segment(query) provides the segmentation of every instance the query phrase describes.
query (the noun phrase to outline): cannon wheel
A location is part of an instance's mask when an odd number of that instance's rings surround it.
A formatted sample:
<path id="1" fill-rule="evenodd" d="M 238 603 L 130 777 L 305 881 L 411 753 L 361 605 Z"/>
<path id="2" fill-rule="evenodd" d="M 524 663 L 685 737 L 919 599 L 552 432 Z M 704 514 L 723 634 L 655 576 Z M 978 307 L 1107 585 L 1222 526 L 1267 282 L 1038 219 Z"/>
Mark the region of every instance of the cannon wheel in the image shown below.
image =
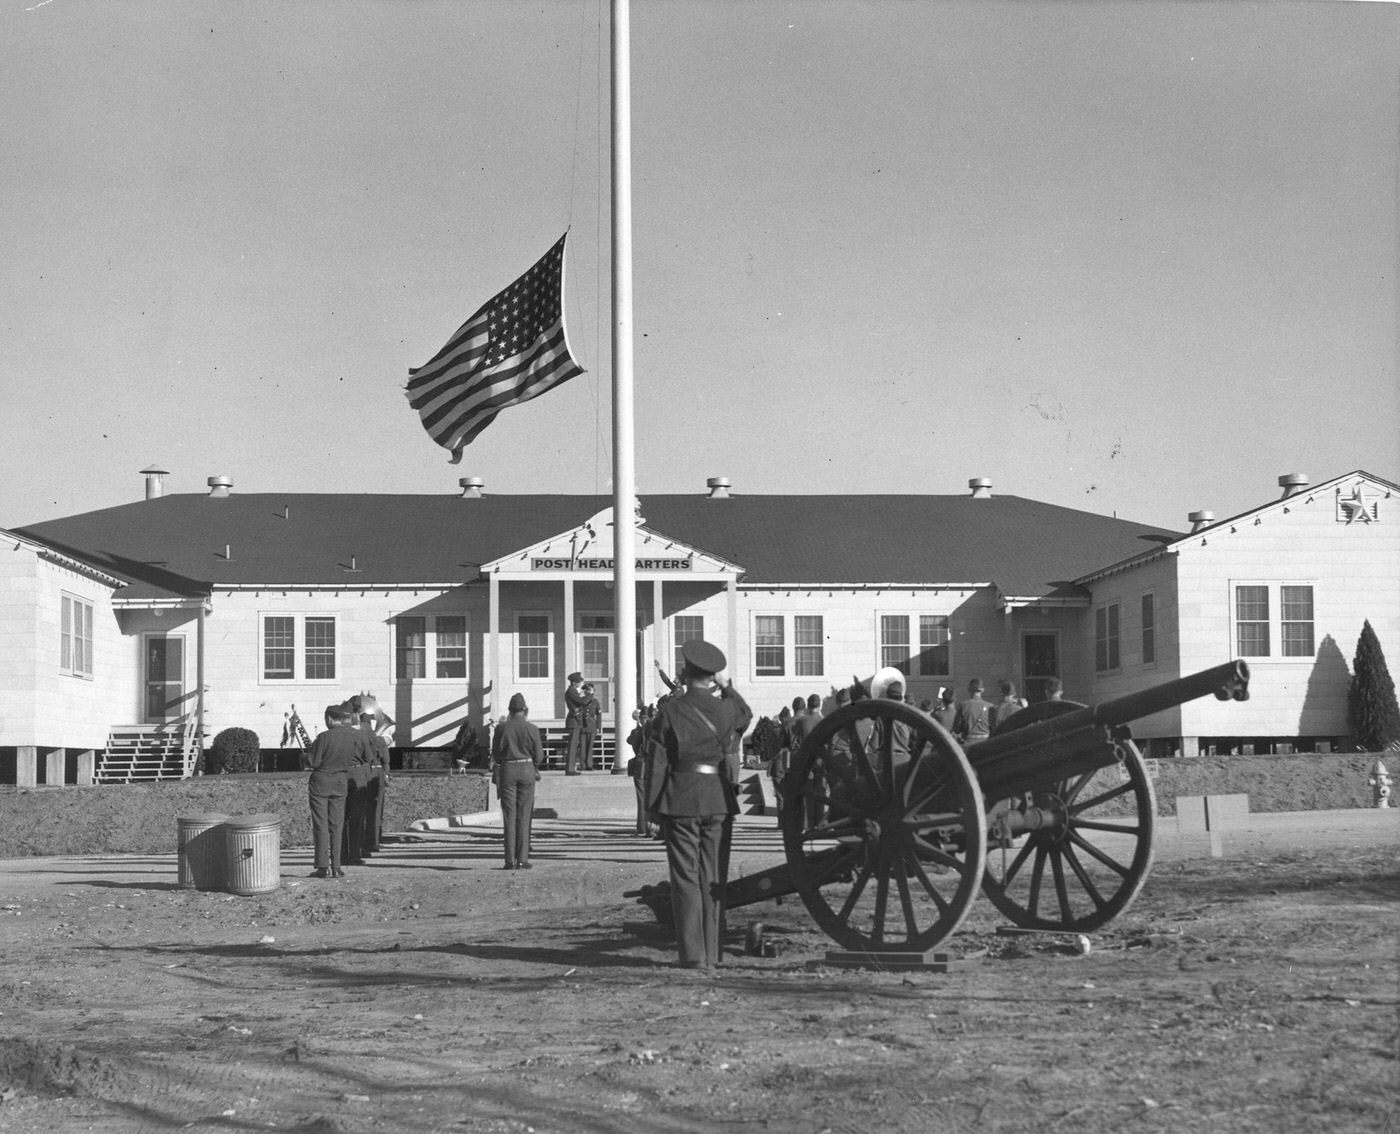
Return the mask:
<path id="1" fill-rule="evenodd" d="M 807 910 L 828 936 L 850 950 L 872 952 L 927 952 L 948 937 L 963 920 L 978 892 L 986 857 L 986 807 L 971 767 L 957 742 L 928 715 L 894 700 L 860 700 L 824 717 L 794 756 L 783 789 L 782 827 L 787 860 Z"/>
<path id="2" fill-rule="evenodd" d="M 1151 868 L 1156 802 L 1145 762 L 1132 741 L 1117 741 L 1123 757 L 1121 778 L 1111 768 L 1059 781 L 1050 792 L 1037 792 L 1025 802 L 1055 812 L 1062 820 L 1048 829 L 1026 833 L 1018 846 L 990 848 L 982 887 L 994 906 L 1018 927 L 1081 932 L 1099 928 L 1123 912 L 1139 893 Z M 1041 702 L 1011 716 L 996 734 L 1012 730 L 1084 707 L 1071 702 Z"/>

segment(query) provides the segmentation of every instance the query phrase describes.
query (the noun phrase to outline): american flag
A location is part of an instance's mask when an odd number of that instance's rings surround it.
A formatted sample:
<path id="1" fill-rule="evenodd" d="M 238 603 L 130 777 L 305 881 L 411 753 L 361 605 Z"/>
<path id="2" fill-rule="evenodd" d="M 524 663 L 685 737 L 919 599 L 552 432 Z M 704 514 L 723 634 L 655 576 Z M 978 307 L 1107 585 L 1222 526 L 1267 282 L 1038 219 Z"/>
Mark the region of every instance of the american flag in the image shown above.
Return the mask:
<path id="1" fill-rule="evenodd" d="M 584 371 L 569 354 L 562 314 L 563 253 L 567 233 L 527 272 L 473 314 L 429 363 L 411 371 L 406 393 L 432 439 L 453 452 L 452 463 L 460 461 L 462 449 L 493 421 L 500 410 L 529 400 Z"/>

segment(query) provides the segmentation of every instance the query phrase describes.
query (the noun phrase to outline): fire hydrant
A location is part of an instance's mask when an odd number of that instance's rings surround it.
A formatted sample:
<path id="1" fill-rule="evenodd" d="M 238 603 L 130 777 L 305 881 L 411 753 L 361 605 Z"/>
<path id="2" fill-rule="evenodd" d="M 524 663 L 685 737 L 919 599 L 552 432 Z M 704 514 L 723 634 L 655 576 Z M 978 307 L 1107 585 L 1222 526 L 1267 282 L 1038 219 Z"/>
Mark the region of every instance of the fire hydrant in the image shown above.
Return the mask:
<path id="1" fill-rule="evenodd" d="M 1380 808 L 1387 808 L 1393 806 L 1392 793 L 1393 778 L 1389 773 L 1384 763 L 1378 760 L 1375 764 L 1371 775 L 1368 780 L 1368 785 L 1372 787 L 1375 807 Z"/>

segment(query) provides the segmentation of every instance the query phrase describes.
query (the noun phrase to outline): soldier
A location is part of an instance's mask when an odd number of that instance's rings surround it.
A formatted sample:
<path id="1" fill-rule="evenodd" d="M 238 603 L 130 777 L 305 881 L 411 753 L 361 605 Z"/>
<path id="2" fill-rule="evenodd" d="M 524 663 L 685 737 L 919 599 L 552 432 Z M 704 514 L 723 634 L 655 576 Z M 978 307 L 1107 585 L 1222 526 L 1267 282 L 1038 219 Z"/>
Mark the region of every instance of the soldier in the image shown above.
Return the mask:
<path id="1" fill-rule="evenodd" d="M 596 696 L 595 687 L 590 683 L 585 683 L 581 690 L 586 699 L 580 708 L 581 728 L 581 736 L 578 767 L 584 771 L 595 771 L 595 746 L 601 727 L 602 709 Z"/>
<path id="2" fill-rule="evenodd" d="M 576 671 L 569 674 L 567 679 L 569 683 L 564 695 L 566 707 L 566 731 L 567 741 L 565 775 L 579 775 L 578 761 L 582 739 L 583 721 L 582 711 L 586 698 L 580 687 L 583 680 L 581 673 Z"/>
<path id="3" fill-rule="evenodd" d="M 982 698 L 983 684 L 980 678 L 974 678 L 969 681 L 968 689 L 969 697 L 958 706 L 953 733 L 962 741 L 965 748 L 988 738 L 990 734 L 992 715 L 992 706 Z"/>
<path id="4" fill-rule="evenodd" d="M 932 710 L 932 717 L 949 732 L 953 732 L 956 718 L 956 706 L 952 686 L 945 686 L 940 689 L 939 701 Z"/>
<path id="5" fill-rule="evenodd" d="M 667 849 L 680 968 L 709 970 L 721 962 L 723 936 L 723 908 L 733 816 L 738 812 L 736 790 L 728 775 L 725 756 L 733 734 L 745 732 L 752 718 L 749 706 L 728 681 L 715 681 L 727 664 L 722 650 L 706 641 L 693 640 L 682 646 L 684 694 L 669 698 L 659 709 L 651 727 L 654 746 L 653 774 L 649 789 L 649 810 L 659 817 Z"/>
<path id="6" fill-rule="evenodd" d="M 504 869 L 530 869 L 531 827 L 535 786 L 544 757 L 541 735 L 537 727 L 528 720 L 528 707 L 524 697 L 518 692 L 511 696 L 508 706 L 509 716 L 494 736 L 492 755 L 493 772 L 502 811 L 504 842 Z"/>

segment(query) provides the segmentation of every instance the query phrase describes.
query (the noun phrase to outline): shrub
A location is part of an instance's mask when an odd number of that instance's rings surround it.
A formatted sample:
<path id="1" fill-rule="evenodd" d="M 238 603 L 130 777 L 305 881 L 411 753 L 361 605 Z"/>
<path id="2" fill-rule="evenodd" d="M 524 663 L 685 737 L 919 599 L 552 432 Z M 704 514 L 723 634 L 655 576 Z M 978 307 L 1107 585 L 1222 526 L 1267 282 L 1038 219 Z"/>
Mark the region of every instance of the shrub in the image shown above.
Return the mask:
<path id="1" fill-rule="evenodd" d="M 1382 751 L 1390 743 L 1400 739 L 1400 707 L 1397 703 L 1396 691 L 1378 637 L 1367 619 L 1361 632 L 1353 665 L 1353 673 L 1348 698 L 1348 724 L 1355 739 L 1362 751 Z"/>
<path id="2" fill-rule="evenodd" d="M 232 727 L 223 730 L 215 736 L 206 754 L 205 774 L 258 772 L 259 768 L 260 748 L 258 735 L 248 728 Z"/>

